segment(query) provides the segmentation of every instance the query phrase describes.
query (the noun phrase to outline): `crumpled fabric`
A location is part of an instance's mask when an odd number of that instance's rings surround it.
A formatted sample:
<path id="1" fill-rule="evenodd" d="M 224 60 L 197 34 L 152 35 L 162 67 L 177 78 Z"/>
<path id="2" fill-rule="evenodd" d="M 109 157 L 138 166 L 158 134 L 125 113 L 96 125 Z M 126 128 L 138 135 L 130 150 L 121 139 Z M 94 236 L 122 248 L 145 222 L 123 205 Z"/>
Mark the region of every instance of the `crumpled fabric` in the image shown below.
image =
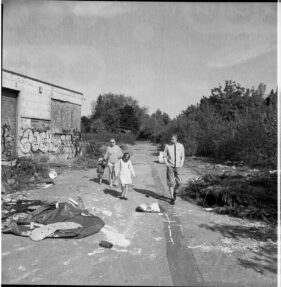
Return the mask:
<path id="1" fill-rule="evenodd" d="M 139 204 L 141 205 L 137 206 L 136 211 L 143 212 L 157 213 L 161 212 L 160 208 L 158 203 L 156 202 L 157 203 L 145 204 Z"/>
<path id="2" fill-rule="evenodd" d="M 35 241 L 38 241 L 43 239 L 55 233 L 55 231 L 60 230 L 68 230 L 80 228 L 83 226 L 79 224 L 72 222 L 56 222 L 58 223 L 47 224 L 49 225 L 44 225 L 31 231 L 30 234 L 30 238 Z"/>
<path id="3" fill-rule="evenodd" d="M 15 219 L 15 213 L 7 219 L 4 223 L 2 221 L 2 233 L 10 233 L 21 236 L 30 236 L 32 231 L 34 228 L 60 222 L 72 222 L 81 225 L 81 227 L 66 229 L 59 229 L 48 235 L 47 237 L 62 238 L 82 238 L 97 233 L 105 224 L 102 219 L 88 212 L 88 210 L 77 207 L 68 202 L 59 203 L 56 209 L 56 203 L 39 202 L 43 204 L 30 213 L 26 213 L 26 216 Z M 22 206 L 19 210 L 22 212 L 24 210 Z M 28 212 L 28 208 L 27 205 L 25 211 Z M 38 206 L 38 201 L 35 202 Z"/>

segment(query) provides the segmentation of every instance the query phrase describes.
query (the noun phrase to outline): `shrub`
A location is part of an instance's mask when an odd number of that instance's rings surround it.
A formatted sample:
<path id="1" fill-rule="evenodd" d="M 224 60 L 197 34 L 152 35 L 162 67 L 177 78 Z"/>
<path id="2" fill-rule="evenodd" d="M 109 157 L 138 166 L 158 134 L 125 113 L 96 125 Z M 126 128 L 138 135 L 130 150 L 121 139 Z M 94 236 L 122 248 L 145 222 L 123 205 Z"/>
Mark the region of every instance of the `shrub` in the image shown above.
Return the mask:
<path id="1" fill-rule="evenodd" d="M 82 139 L 87 142 L 90 141 L 92 142 L 93 141 L 97 143 L 103 143 L 107 145 L 110 139 L 113 138 L 115 139 L 118 145 L 123 144 L 121 143 L 130 144 L 135 144 L 136 139 L 136 135 L 135 135 L 132 133 L 113 133 L 106 131 L 105 131 L 101 133 L 86 133 L 82 134 Z"/>

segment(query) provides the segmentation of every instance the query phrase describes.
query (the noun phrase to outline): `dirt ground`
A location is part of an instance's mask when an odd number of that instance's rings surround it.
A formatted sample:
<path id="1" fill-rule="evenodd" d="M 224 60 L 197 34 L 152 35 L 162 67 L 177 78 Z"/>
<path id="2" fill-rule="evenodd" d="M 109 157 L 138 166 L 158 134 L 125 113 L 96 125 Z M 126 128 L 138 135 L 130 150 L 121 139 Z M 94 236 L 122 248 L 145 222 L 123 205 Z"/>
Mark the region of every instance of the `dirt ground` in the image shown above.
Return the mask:
<path id="1" fill-rule="evenodd" d="M 213 213 L 178 197 L 175 206 L 170 205 L 168 199 L 158 199 L 158 195 L 169 196 L 166 186 L 165 165 L 157 163 L 157 147 L 146 142 L 140 142 L 131 147 L 133 154 L 131 158 L 136 172 L 136 178 L 128 195 L 129 199 L 125 201 L 118 198 L 120 188 L 110 188 L 106 181 L 101 185 L 97 184 L 95 169 L 66 171 L 55 179 L 55 185 L 45 189 L 29 191 L 27 198 L 62 202 L 70 198 L 81 196 L 87 209 L 104 220 L 106 225 L 99 233 L 80 239 L 46 239 L 36 242 L 28 238 L 2 233 L 2 284 L 112 285 L 219 286 L 277 286 L 277 256 L 276 229 L 261 222 L 240 219 Z M 191 158 L 187 158 L 182 172 L 183 182 L 199 175 L 205 162 Z M 136 213 L 135 208 L 140 204 L 158 202 L 162 213 Z M 98 246 L 101 239 L 110 241 L 115 244 L 112 249 L 106 249 Z M 105 178 L 109 176 L 106 171 Z"/>

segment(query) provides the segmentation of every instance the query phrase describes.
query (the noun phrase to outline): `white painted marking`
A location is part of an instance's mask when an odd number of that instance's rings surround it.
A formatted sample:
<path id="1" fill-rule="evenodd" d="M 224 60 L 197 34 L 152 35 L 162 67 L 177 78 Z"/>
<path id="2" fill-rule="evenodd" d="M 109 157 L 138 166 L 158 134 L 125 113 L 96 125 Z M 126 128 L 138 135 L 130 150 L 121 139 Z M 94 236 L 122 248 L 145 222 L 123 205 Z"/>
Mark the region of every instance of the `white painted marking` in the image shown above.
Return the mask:
<path id="1" fill-rule="evenodd" d="M 172 243 L 173 245 L 174 243 L 171 230 L 170 223 L 171 222 L 169 218 L 167 213 L 165 213 L 166 218 L 167 216 L 168 228 L 169 232 L 170 240 Z"/>
<path id="2" fill-rule="evenodd" d="M 93 252 L 88 253 L 88 256 L 91 256 L 97 254 L 104 253 L 104 248 L 98 248 L 98 249 L 93 251 Z"/>

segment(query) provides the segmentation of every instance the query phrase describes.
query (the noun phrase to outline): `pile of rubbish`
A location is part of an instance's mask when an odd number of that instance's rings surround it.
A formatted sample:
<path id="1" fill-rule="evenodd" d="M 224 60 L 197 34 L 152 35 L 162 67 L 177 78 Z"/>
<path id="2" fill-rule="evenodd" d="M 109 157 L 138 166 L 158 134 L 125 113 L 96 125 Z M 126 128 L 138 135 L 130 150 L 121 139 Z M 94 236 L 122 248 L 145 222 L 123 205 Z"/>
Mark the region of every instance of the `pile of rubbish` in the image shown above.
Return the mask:
<path id="1" fill-rule="evenodd" d="M 140 204 L 140 205 L 136 207 L 136 211 L 141 212 L 155 213 L 159 213 L 161 212 L 158 202 L 154 202 L 156 203 L 146 204 Z"/>
<path id="2" fill-rule="evenodd" d="M 53 238 L 82 238 L 99 232 L 104 225 L 105 224 L 102 219 L 88 212 L 83 203 L 82 199 L 80 197 L 77 201 L 70 199 L 66 202 L 49 202 L 38 200 L 25 200 L 7 199 L 2 201 L 2 233 L 9 233 L 21 236 L 29 237 L 33 240 L 38 241 L 48 237 Z"/>
<path id="3" fill-rule="evenodd" d="M 268 221 L 269 220 L 273 221 L 277 220 L 277 171 L 266 171 L 253 170 L 247 173 L 231 172 L 233 173 L 225 172 L 218 174 L 213 174 L 209 173 L 205 175 L 189 181 L 187 186 L 181 194 L 184 198 L 191 198 L 199 205 L 206 207 L 212 207 L 215 212 L 223 214 L 228 214 L 239 217 L 243 217 Z"/>
<path id="4" fill-rule="evenodd" d="M 13 193 L 17 191 L 24 190 L 31 188 L 44 188 L 54 184 L 54 179 L 57 175 L 55 171 L 51 170 L 48 166 L 33 162 L 31 159 L 25 158 L 20 158 L 13 161 L 8 165 L 2 163 L 1 180 L 2 178 L 2 193 L 6 194 L 9 193 Z"/>

